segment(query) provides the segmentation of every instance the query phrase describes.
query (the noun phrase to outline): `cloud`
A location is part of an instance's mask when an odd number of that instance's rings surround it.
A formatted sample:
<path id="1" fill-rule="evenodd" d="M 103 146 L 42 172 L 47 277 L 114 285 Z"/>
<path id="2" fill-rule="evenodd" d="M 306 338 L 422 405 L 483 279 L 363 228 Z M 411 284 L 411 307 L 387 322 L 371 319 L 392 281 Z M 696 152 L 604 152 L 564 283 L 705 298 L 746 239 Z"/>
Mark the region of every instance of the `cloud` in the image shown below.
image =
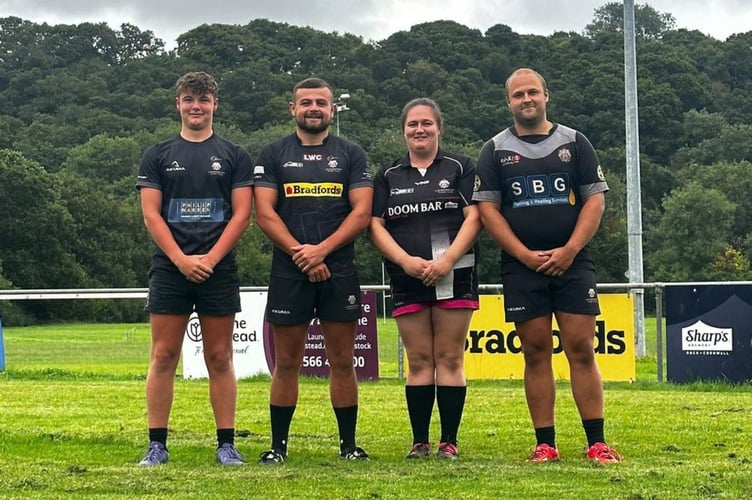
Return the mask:
<path id="1" fill-rule="evenodd" d="M 414 25 L 439 19 L 450 20 L 484 32 L 493 25 L 506 24 L 519 34 L 549 35 L 557 31 L 572 31 L 581 33 L 592 20 L 595 9 L 606 4 L 608 0 L 573 0 L 566 2 L 547 0 L 488 0 L 481 2 L 470 2 L 466 0 L 434 0 L 429 4 L 405 0 L 337 0 L 317 2 L 297 0 L 280 1 L 260 0 L 214 0 L 208 3 L 204 0 L 121 0 L 117 3 L 105 4 L 99 0 L 0 0 L 0 10 L 3 16 L 17 16 L 37 23 L 60 24 L 78 24 L 82 22 L 106 22 L 115 30 L 123 23 L 130 23 L 144 30 L 150 30 L 165 41 L 170 49 L 178 36 L 204 23 L 214 23 L 243 25 L 258 17 L 299 26 L 309 26 L 326 32 L 351 33 L 369 40 L 382 40 L 399 31 L 408 30 Z M 648 0 L 649 5 L 659 11 L 671 13 L 676 19 L 678 28 L 696 29 L 722 40 L 731 34 L 752 30 L 752 3 L 748 0 L 685 0 L 680 4 L 674 0 Z"/>

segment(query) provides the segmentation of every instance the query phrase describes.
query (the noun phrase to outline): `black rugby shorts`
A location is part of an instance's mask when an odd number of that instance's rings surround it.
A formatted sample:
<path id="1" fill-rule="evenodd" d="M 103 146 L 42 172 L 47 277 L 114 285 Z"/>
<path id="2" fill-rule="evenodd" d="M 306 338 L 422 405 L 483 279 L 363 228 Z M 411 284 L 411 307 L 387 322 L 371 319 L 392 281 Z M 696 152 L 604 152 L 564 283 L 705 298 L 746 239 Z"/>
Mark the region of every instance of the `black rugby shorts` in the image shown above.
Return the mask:
<path id="1" fill-rule="evenodd" d="M 272 276 L 269 287 L 266 311 L 266 319 L 270 324 L 287 325 L 297 325 L 310 322 L 316 316 L 319 320 L 341 322 L 357 321 L 361 315 L 361 293 L 357 274 L 343 277 L 333 277 L 326 281 L 314 283 L 304 280 Z"/>
<path id="2" fill-rule="evenodd" d="M 505 321 L 510 322 L 522 322 L 558 311 L 574 314 L 596 315 L 600 313 L 594 269 L 591 262 L 575 262 L 561 277 L 552 277 L 536 272 L 517 262 L 510 262 L 502 264 L 502 278 L 505 312 Z"/>
<path id="3" fill-rule="evenodd" d="M 159 268 L 150 270 L 149 277 L 149 291 L 145 309 L 151 313 L 164 314 L 190 314 L 195 310 L 199 315 L 203 314 L 218 316 L 232 315 L 240 311 L 239 277 L 235 268 L 225 268 L 215 269 L 212 275 L 203 283 L 194 283 L 187 280 L 175 266 L 169 268 Z"/>

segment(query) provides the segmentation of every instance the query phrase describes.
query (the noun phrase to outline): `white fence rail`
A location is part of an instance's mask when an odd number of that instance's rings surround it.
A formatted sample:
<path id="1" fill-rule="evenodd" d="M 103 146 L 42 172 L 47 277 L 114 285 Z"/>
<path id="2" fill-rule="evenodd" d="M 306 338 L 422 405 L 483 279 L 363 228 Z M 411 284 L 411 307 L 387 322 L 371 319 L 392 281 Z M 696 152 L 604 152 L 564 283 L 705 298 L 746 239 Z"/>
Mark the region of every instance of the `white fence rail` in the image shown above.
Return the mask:
<path id="1" fill-rule="evenodd" d="M 149 289 L 143 288 L 113 288 L 109 289 L 56 289 L 0 290 L 0 301 L 50 300 L 101 299 L 121 299 L 146 298 Z M 716 285 L 720 286 L 737 285 L 752 285 L 752 281 L 717 281 L 715 282 L 678 282 L 664 283 L 660 282 L 646 283 L 604 283 L 596 285 L 599 290 L 609 290 L 630 292 L 640 290 L 651 289 L 655 290 L 657 381 L 663 381 L 663 297 L 665 288 L 675 286 L 697 286 Z M 378 292 L 382 294 L 383 311 L 385 311 L 385 301 L 389 291 L 389 286 L 383 285 L 363 285 L 362 289 Z M 478 286 L 482 292 L 502 293 L 504 287 L 500 284 L 482 284 Z M 267 286 L 247 286 L 239 288 L 242 291 L 267 291 Z M 635 331 L 635 341 L 645 343 L 645 331 Z"/>

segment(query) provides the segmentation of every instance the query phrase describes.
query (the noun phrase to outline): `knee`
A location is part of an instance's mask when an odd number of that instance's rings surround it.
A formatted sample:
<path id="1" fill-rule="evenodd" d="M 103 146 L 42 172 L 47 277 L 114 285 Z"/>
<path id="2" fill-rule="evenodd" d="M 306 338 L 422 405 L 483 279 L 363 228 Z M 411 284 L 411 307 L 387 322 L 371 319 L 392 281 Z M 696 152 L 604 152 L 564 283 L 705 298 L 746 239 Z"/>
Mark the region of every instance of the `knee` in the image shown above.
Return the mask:
<path id="1" fill-rule="evenodd" d="M 436 365 L 437 370 L 441 370 L 447 372 L 454 373 L 462 370 L 464 365 L 464 352 L 460 353 L 450 352 L 445 353 L 441 353 L 437 356 Z"/>
<path id="2" fill-rule="evenodd" d="M 431 353 L 418 352 L 408 353 L 408 361 L 410 373 L 417 374 L 429 372 L 433 374 L 435 368 L 433 356 Z"/>
<path id="3" fill-rule="evenodd" d="M 552 350 L 543 344 L 533 343 L 527 343 L 523 345 L 523 354 L 526 366 L 532 368 L 550 363 L 551 362 Z"/>
<path id="4" fill-rule="evenodd" d="M 345 354 L 329 358 L 328 360 L 329 362 L 330 373 L 334 375 L 341 375 L 346 376 L 354 372 L 353 358 L 351 353 L 345 353 Z"/>
<path id="5" fill-rule="evenodd" d="M 303 360 L 295 357 L 277 355 L 275 358 L 275 366 L 274 371 L 277 376 L 297 376 Z"/>
<path id="6" fill-rule="evenodd" d="M 180 351 L 171 349 L 163 349 L 155 349 L 151 354 L 151 370 L 159 372 L 171 371 L 176 369 L 180 355 Z"/>
<path id="7" fill-rule="evenodd" d="M 576 348 L 568 349 L 565 351 L 570 367 L 577 365 L 578 366 L 588 367 L 595 364 L 595 355 L 592 344 L 588 343 L 587 344 Z"/>
<path id="8" fill-rule="evenodd" d="M 223 350 L 209 353 L 206 352 L 204 357 L 209 375 L 226 373 L 232 369 L 232 353 Z"/>

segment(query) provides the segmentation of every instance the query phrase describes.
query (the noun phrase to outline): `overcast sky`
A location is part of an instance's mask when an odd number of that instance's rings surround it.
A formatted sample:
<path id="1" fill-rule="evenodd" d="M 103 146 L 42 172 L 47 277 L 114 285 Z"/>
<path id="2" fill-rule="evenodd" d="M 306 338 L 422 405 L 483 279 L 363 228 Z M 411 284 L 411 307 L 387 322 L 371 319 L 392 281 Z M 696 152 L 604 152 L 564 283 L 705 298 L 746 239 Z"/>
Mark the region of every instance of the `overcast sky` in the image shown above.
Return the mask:
<path id="1" fill-rule="evenodd" d="M 427 2 L 400 0 L 111 0 L 0 0 L 0 17 L 16 16 L 36 23 L 61 24 L 78 24 L 84 22 L 106 22 L 116 31 L 124 21 L 144 30 L 150 30 L 165 42 L 168 49 L 173 47 L 178 36 L 204 23 L 247 24 L 251 19 L 261 18 L 301 26 L 310 26 L 325 32 L 352 33 L 368 40 L 383 40 L 398 31 L 407 30 L 415 24 L 442 19 L 448 19 L 483 32 L 494 24 L 506 24 L 519 34 L 549 35 L 557 31 L 572 31 L 581 33 L 586 25 L 592 21 L 594 10 L 609 2 L 605 0 L 437 0 Z M 695 29 L 723 41 L 731 34 L 752 31 L 752 0 L 637 0 L 638 5 L 647 3 L 660 12 L 672 13 L 679 28 Z"/>

